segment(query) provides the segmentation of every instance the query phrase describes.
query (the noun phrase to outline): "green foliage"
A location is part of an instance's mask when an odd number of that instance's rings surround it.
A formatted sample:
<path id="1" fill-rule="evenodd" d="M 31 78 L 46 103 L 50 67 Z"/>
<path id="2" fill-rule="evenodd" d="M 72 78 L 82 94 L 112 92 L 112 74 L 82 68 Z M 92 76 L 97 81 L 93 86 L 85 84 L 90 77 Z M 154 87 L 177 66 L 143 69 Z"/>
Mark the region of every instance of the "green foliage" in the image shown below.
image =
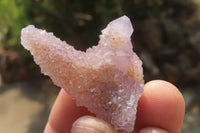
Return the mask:
<path id="1" fill-rule="evenodd" d="M 28 20 L 25 13 L 24 14 L 26 7 L 26 2 L 25 2 L 18 0 L 17 1 L 13 0 L 8 0 L 10 1 L 5 0 L 1 0 L 0 3 L 0 46 L 11 48 L 14 47 L 16 48 L 17 43 L 18 44 L 20 40 L 19 36 L 19 32 L 22 27 L 28 23 Z"/>
<path id="2" fill-rule="evenodd" d="M 111 20 L 121 15 L 125 14 L 132 18 L 140 20 L 141 19 L 145 19 L 149 17 L 158 17 L 156 18 L 170 17 L 178 19 L 179 17 L 183 17 L 188 14 L 190 15 L 194 9 L 194 6 L 192 5 L 190 0 L 167 0 L 169 1 L 161 0 L 96 0 L 90 0 L 86 1 L 80 0 L 0 0 L 0 46 L 9 49 L 13 49 L 19 51 L 23 48 L 20 45 L 20 32 L 21 28 L 27 26 L 28 24 L 32 24 L 36 25 L 36 27 L 44 29 L 48 31 L 54 32 L 56 36 L 60 37 L 63 40 L 67 40 L 67 38 L 73 35 L 76 35 L 91 41 L 90 44 L 95 44 L 94 42 L 98 40 L 97 36 L 102 28 Z"/>

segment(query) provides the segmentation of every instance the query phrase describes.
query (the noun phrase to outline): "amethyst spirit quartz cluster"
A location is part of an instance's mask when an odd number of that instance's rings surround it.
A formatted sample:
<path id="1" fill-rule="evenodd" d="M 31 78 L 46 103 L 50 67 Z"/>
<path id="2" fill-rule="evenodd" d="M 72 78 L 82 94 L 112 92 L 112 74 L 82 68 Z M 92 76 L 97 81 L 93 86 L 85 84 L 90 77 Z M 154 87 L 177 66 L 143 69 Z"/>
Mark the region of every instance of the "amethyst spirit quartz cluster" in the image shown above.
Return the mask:
<path id="1" fill-rule="evenodd" d="M 133 28 L 131 22 L 127 16 L 123 16 L 110 22 L 105 29 L 103 29 L 97 46 L 93 46 L 92 48 L 88 48 L 86 52 L 76 50 L 65 42 L 54 36 L 53 33 L 47 33 L 46 31 L 35 28 L 32 24 L 22 29 L 21 34 L 21 43 L 26 49 L 30 51 L 34 58 L 34 60 L 41 68 L 41 72 L 50 77 L 56 85 L 62 88 L 74 99 L 75 99 L 78 106 L 84 106 L 98 117 L 110 123 L 117 130 L 121 133 L 128 132 L 132 132 L 134 127 L 136 116 L 138 101 L 142 94 L 144 85 L 142 63 L 138 56 L 132 51 L 131 35 L 133 31 Z"/>

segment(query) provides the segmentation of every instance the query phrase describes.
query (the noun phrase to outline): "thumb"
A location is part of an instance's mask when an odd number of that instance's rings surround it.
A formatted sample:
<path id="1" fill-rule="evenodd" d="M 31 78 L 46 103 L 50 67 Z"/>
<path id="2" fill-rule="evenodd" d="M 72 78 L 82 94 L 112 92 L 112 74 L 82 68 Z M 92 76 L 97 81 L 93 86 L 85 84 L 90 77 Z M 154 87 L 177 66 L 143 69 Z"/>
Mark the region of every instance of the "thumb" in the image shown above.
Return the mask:
<path id="1" fill-rule="evenodd" d="M 117 131 L 108 123 L 98 118 L 90 116 L 85 116 L 81 117 L 74 122 L 72 126 L 71 133 L 117 133 Z"/>
<path id="2" fill-rule="evenodd" d="M 141 133 L 169 133 L 169 132 L 163 129 L 156 127 L 146 127 L 142 129 L 138 132 Z"/>

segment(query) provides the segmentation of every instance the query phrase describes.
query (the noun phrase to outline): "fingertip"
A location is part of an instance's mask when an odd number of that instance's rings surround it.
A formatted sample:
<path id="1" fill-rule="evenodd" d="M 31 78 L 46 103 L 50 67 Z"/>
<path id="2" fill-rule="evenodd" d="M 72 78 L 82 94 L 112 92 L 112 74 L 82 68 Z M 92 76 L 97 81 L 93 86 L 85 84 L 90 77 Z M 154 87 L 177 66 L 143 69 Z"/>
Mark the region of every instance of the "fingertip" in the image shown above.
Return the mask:
<path id="1" fill-rule="evenodd" d="M 174 106 L 178 108 L 176 109 L 183 111 L 183 115 L 185 112 L 185 102 L 182 94 L 176 86 L 171 83 L 167 81 L 161 80 L 152 80 L 154 81 L 147 82 L 144 87 L 144 90 L 146 94 L 150 95 L 152 94 L 158 96 L 156 97 L 164 100 L 162 101 L 166 100 L 165 101 Z M 158 97 L 159 96 L 161 97 Z"/>
<path id="2" fill-rule="evenodd" d="M 98 118 L 90 116 L 85 116 L 81 117 L 74 122 L 72 128 L 71 133 L 117 133 L 117 131 L 108 123 Z"/>
<path id="3" fill-rule="evenodd" d="M 155 80 L 149 82 L 145 84 L 144 89 L 144 91 L 139 101 L 138 106 L 138 110 L 136 124 L 137 128 L 141 129 L 142 128 L 146 126 L 153 126 L 160 127 L 167 130 L 167 131 L 175 133 L 180 133 L 183 120 L 185 111 L 185 103 L 182 95 L 178 89 L 172 84 L 166 81 L 160 80 Z"/>

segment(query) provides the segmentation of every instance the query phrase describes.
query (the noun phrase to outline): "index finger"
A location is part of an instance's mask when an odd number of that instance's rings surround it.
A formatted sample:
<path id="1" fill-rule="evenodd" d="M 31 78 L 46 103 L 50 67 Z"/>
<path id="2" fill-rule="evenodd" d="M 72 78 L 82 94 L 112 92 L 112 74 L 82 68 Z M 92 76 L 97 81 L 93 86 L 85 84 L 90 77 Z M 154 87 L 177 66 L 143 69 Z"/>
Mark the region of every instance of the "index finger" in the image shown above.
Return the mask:
<path id="1" fill-rule="evenodd" d="M 52 108 L 47 125 L 46 129 L 50 128 L 54 130 L 59 133 L 69 133 L 71 129 L 72 125 L 73 122 L 80 117 L 84 115 L 93 115 L 84 107 L 77 107 L 75 101 L 71 99 L 71 97 L 63 90 L 65 89 L 61 89 L 61 90 L 55 102 L 53 107 Z M 45 131 L 45 133 L 50 133 L 47 131 Z"/>

